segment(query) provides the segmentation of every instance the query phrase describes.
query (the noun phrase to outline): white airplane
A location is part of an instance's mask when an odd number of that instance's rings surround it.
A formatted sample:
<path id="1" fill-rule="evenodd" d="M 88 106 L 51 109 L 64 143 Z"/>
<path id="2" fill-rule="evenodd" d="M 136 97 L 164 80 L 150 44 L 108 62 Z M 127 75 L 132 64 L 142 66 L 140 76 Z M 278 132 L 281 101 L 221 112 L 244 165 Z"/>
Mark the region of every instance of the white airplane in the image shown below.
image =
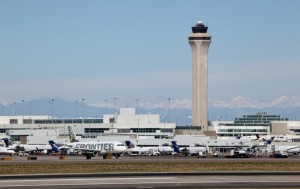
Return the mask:
<path id="1" fill-rule="evenodd" d="M 54 141 L 50 140 L 49 143 L 50 144 L 37 144 L 39 145 L 31 144 L 20 144 L 16 146 L 12 149 L 15 149 L 19 151 L 25 151 L 23 152 L 27 153 L 42 152 L 46 154 L 55 151 L 53 152 L 58 152 L 58 147 L 56 146 Z"/>
<path id="2" fill-rule="evenodd" d="M 42 145 L 24 144 L 12 144 L 10 140 L 7 138 L 3 138 L 2 140 L 4 141 L 6 149 L 7 148 L 16 151 L 24 151 L 26 153 L 42 152 L 47 153 L 50 151 L 57 151 L 57 147 L 56 146 L 54 148 L 53 144 L 55 145 L 55 142 L 51 140 L 50 142 L 49 140 L 49 144 Z"/>
<path id="3" fill-rule="evenodd" d="M 51 145 L 44 145 L 40 144 L 42 145 L 26 144 L 19 144 L 19 145 L 15 147 L 20 151 L 25 151 L 27 153 L 42 152 L 46 154 L 48 151 L 52 150 L 52 149 Z"/>
<path id="4" fill-rule="evenodd" d="M 300 141 L 300 136 L 296 135 L 275 135 L 274 140 L 276 142 L 289 142 Z"/>
<path id="5" fill-rule="evenodd" d="M 0 147 L 0 155 L 8 155 L 13 156 L 15 153 L 15 151 L 11 149 L 3 147 Z"/>
<path id="6" fill-rule="evenodd" d="M 139 155 L 137 156 L 146 155 L 160 155 L 160 153 L 157 148 L 158 147 L 134 147 L 136 146 L 129 141 L 125 141 L 125 143 L 128 149 L 125 151 L 127 152 L 131 155 Z"/>
<path id="7" fill-rule="evenodd" d="M 275 145 L 275 151 L 284 151 L 294 153 L 298 153 L 299 155 L 300 151 L 300 146 L 292 145 L 294 146 L 281 146 Z"/>
<path id="8" fill-rule="evenodd" d="M 75 142 L 68 144 L 67 145 L 67 146 L 75 151 L 80 151 L 85 155 L 87 159 L 90 159 L 90 157 L 100 155 L 100 156 L 113 155 L 117 158 L 126 151 L 126 147 L 125 146 L 122 142 L 116 141 L 110 141 L 106 142 Z"/>
<path id="9" fill-rule="evenodd" d="M 172 146 L 168 145 L 161 145 L 163 146 L 158 146 L 157 148 L 161 155 L 174 155 L 175 153 L 174 148 Z"/>
<path id="10" fill-rule="evenodd" d="M 150 155 L 150 151 L 151 153 L 150 149 L 152 148 L 146 147 L 136 147 L 129 141 L 125 141 L 126 145 L 128 149 L 125 151 L 127 152 L 131 155 L 133 156 L 134 155 L 140 156 L 143 155 Z"/>
<path id="11" fill-rule="evenodd" d="M 70 139 L 71 143 L 67 144 L 66 146 L 70 148 L 70 150 L 77 151 L 79 151 L 85 154 L 86 158 L 89 159 L 93 156 L 96 156 L 101 155 L 99 156 L 113 155 L 117 158 L 126 151 L 126 149 L 125 145 L 121 142 L 117 141 L 95 142 L 89 141 L 91 142 L 79 142 L 76 139 L 76 135 L 71 126 L 68 127 L 69 131 Z M 75 141 L 76 141 L 78 142 L 74 142 Z"/>
<path id="12" fill-rule="evenodd" d="M 185 156 L 189 155 L 193 156 L 194 155 L 199 155 L 199 154 L 207 152 L 207 147 L 202 145 L 196 144 L 195 145 L 191 145 L 188 147 L 184 147 L 180 148 L 181 153 L 185 155 Z"/>
<path id="13" fill-rule="evenodd" d="M 167 143 L 164 144 L 159 146 L 141 147 L 136 146 L 129 141 L 125 141 L 126 145 L 128 149 L 127 152 L 128 152 L 132 155 L 155 155 L 153 156 L 162 155 L 169 155 L 174 154 L 174 148 L 172 147 Z"/>
<path id="14" fill-rule="evenodd" d="M 8 138 L 4 138 L 0 140 L 3 141 L 4 144 L 2 144 L 4 145 L 0 147 L 0 155 L 9 155 L 11 156 L 15 154 L 15 152 L 12 148 L 11 150 L 12 144 Z"/>
<path id="15" fill-rule="evenodd" d="M 236 139 L 241 139 L 253 141 L 267 141 L 265 139 L 267 138 L 264 136 L 261 137 L 257 134 L 254 135 L 248 136 L 237 136 Z M 269 136 L 268 138 L 270 138 Z"/>

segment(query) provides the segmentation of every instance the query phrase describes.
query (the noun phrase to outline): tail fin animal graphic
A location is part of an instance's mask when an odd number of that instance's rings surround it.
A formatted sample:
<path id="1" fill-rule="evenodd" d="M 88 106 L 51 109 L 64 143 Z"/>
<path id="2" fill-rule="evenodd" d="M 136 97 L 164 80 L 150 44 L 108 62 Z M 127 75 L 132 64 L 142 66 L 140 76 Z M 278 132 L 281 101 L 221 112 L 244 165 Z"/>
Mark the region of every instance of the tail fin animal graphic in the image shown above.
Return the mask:
<path id="1" fill-rule="evenodd" d="M 76 136 L 75 132 L 74 132 L 72 127 L 70 126 L 68 126 L 68 128 L 70 140 L 71 144 L 73 142 L 78 142 L 78 139 L 77 141 Z"/>

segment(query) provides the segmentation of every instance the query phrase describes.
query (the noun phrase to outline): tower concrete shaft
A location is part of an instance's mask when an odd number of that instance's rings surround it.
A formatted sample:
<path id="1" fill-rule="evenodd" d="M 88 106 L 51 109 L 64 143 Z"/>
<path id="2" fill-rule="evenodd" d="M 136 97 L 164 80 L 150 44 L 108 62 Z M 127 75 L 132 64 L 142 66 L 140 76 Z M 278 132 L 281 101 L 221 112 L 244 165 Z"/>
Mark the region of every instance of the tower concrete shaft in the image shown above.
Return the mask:
<path id="1" fill-rule="evenodd" d="M 202 133 L 208 130 L 208 71 L 208 49 L 211 42 L 211 36 L 207 32 L 207 28 L 202 22 L 198 22 L 193 28 L 192 26 L 193 33 L 189 37 L 189 43 L 191 47 L 192 53 L 192 126 L 201 128 Z"/>

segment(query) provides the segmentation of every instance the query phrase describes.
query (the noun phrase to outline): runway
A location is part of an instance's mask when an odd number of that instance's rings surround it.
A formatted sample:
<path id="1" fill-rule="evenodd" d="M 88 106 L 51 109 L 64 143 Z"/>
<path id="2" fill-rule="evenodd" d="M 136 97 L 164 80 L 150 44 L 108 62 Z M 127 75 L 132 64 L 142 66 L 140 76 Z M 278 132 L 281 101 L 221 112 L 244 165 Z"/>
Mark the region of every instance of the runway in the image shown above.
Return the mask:
<path id="1" fill-rule="evenodd" d="M 41 188 L 48 189 L 53 188 L 57 189 L 76 188 L 284 188 L 297 188 L 300 186 L 299 175 L 291 176 L 292 175 L 286 176 L 234 176 L 230 175 L 208 176 L 158 176 L 126 177 L 125 173 L 123 177 L 94 177 L 64 178 L 63 174 L 60 178 L 48 178 L 38 179 L 34 178 L 20 179 L 0 179 L 0 188 L 6 188 L 17 189 L 21 188 L 25 189 L 34 188 Z"/>
<path id="2" fill-rule="evenodd" d="M 186 172 L 173 172 L 163 173 L 153 172 L 117 173 L 113 172 L 107 173 L 102 172 L 85 174 L 48 174 L 42 175 L 38 174 L 28 175 L 8 175 L 0 176 L 0 188 L 24 189 L 35 188 L 41 188 L 48 189 L 53 188 L 57 189 L 78 188 L 234 188 L 299 188 L 300 184 L 300 172 L 277 172 L 258 172 L 254 171 L 246 172 L 197 172 L 195 173 L 188 171 Z M 60 160 L 58 156 L 35 155 L 38 160 L 27 160 L 27 157 L 14 156 L 11 161 L 0 161 L 0 166 L 9 164 L 17 166 L 23 164 L 60 164 L 58 165 L 85 162 L 92 165 L 96 162 L 112 162 L 113 164 L 137 162 L 150 162 L 154 163 L 165 162 L 181 163 L 192 162 L 279 162 L 293 162 L 300 163 L 300 157 L 290 157 L 285 159 L 267 158 L 269 157 L 257 158 L 243 158 L 239 159 L 223 158 L 199 158 L 192 156 L 185 157 L 185 156 L 123 156 L 117 159 L 113 156 L 112 159 L 104 159 L 101 157 L 94 157 L 88 160 L 83 156 L 66 156 L 66 159 Z"/>

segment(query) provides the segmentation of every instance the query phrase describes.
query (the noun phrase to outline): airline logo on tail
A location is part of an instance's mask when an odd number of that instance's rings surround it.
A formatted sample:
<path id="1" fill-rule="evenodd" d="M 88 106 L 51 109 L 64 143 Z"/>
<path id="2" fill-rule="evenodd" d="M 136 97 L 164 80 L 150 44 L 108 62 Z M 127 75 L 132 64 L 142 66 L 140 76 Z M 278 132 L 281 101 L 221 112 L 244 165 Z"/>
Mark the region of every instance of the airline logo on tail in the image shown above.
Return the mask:
<path id="1" fill-rule="evenodd" d="M 52 147 L 52 151 L 58 152 L 59 150 L 59 149 L 56 144 L 53 140 L 50 140 L 49 143 L 51 146 Z"/>
<path id="2" fill-rule="evenodd" d="M 125 141 L 127 148 L 130 148 L 128 149 L 133 148 L 134 148 L 133 142 L 132 144 L 131 141 Z"/>
<path id="3" fill-rule="evenodd" d="M 176 142 L 177 141 L 172 141 L 171 144 L 172 142 L 172 147 L 173 147 L 175 152 L 178 153 L 180 153 L 180 151 L 179 147 Z"/>
<path id="4" fill-rule="evenodd" d="M 255 134 L 257 139 L 255 140 L 259 140 L 260 137 L 259 134 Z"/>
<path id="5" fill-rule="evenodd" d="M 71 126 L 68 126 L 68 128 L 70 140 L 71 143 L 76 142 L 80 142 L 76 139 L 76 135 Z"/>
<path id="6" fill-rule="evenodd" d="M 5 144 L 5 148 L 6 146 L 7 148 L 12 145 L 12 142 L 7 138 L 3 138 L 0 140 L 3 140 Z"/>
<path id="7" fill-rule="evenodd" d="M 267 140 L 267 143 L 266 141 L 267 145 L 270 145 L 274 139 L 274 135 L 272 138 L 271 136 L 271 139 Z"/>

